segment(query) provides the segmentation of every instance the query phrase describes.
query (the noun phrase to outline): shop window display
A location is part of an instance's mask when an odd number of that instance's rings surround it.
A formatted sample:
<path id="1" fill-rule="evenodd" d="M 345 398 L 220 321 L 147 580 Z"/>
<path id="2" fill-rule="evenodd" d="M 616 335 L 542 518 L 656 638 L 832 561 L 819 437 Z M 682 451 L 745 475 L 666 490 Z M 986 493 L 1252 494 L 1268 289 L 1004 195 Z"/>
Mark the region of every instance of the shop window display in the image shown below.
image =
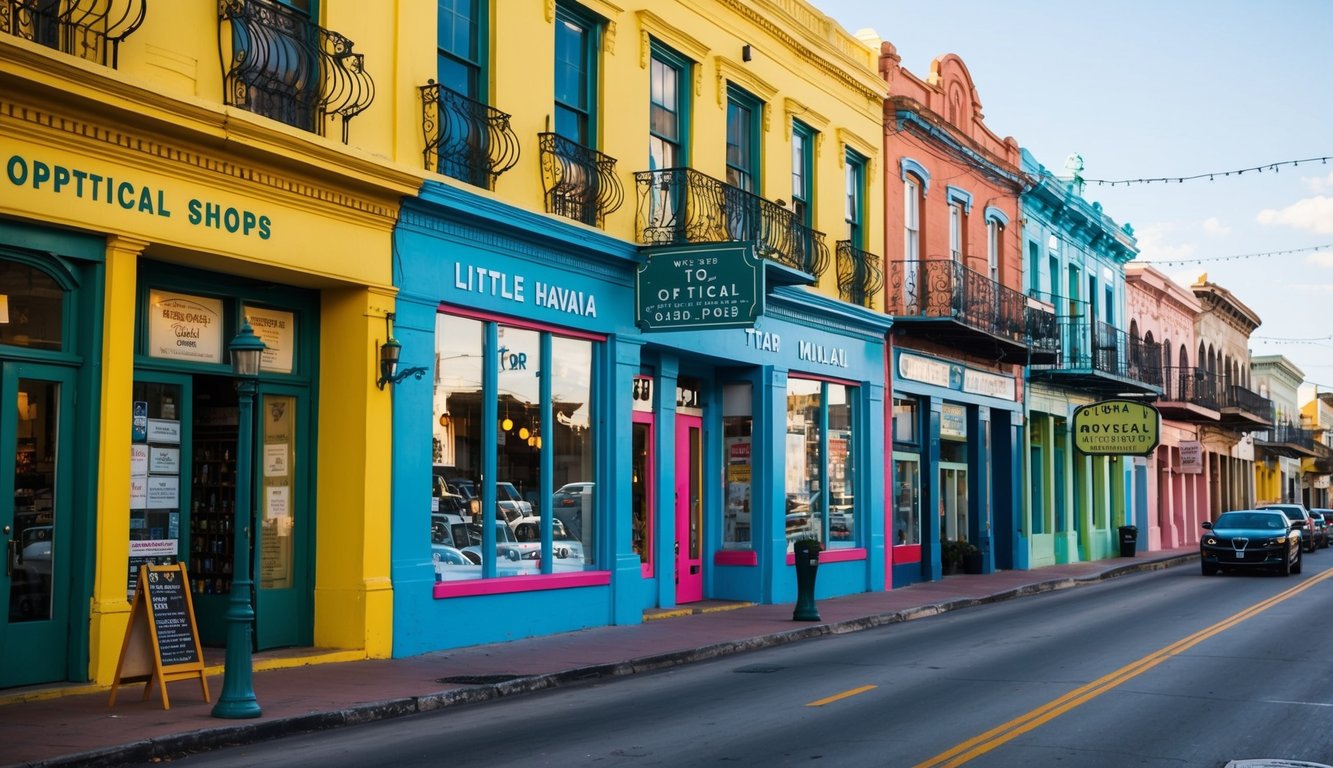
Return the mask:
<path id="1" fill-rule="evenodd" d="M 786 459 L 786 529 L 789 542 L 804 538 L 814 538 L 829 546 L 854 546 L 856 541 L 856 522 L 855 471 L 857 452 L 854 432 L 856 388 L 842 384 L 793 378 L 788 383 Z"/>
<path id="2" fill-rule="evenodd" d="M 549 332 L 442 314 L 437 320 L 432 539 L 437 572 L 441 580 L 481 578 L 485 562 L 493 560 L 495 576 L 530 575 L 594 568 L 596 519 L 594 511 L 593 440 L 590 429 L 594 342 L 560 336 Z M 492 432 L 482 422 L 486 399 L 494 400 L 498 419 Z M 483 478 L 483 460 L 489 455 L 496 456 L 496 478 Z M 484 511 L 481 499 L 493 488 L 496 509 Z M 496 359 L 495 381 L 487 381 L 485 360 Z M 488 325 L 494 325 L 494 348 L 487 348 Z"/>

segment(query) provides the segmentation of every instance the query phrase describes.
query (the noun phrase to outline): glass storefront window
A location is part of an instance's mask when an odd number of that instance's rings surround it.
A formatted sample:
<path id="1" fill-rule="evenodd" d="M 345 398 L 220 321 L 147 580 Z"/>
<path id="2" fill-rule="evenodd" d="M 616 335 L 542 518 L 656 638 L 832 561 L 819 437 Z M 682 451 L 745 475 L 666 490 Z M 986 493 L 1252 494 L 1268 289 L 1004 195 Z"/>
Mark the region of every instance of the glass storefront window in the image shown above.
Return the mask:
<path id="1" fill-rule="evenodd" d="M 848 385 L 793 378 L 788 381 L 786 461 L 786 530 L 789 543 L 802 538 L 814 538 L 830 546 L 854 546 L 856 539 L 855 467 L 858 453 L 853 429 L 856 419 L 857 389 Z"/>
<path id="2" fill-rule="evenodd" d="M 894 398 L 892 409 L 893 441 L 901 443 L 910 443 L 914 444 L 919 442 L 917 429 L 918 403 L 914 398 Z"/>
<path id="3" fill-rule="evenodd" d="M 434 459 L 431 537 L 438 580 L 481 578 L 483 561 L 494 559 L 496 576 L 531 575 L 595 567 L 594 442 L 590 431 L 594 343 L 531 329 L 495 324 L 497 347 L 486 350 L 486 322 L 444 314 L 437 317 L 437 348 L 432 451 Z M 482 417 L 487 400 L 495 402 L 497 418 L 494 444 L 487 444 Z M 489 513 L 481 508 L 485 482 L 494 484 L 496 508 Z M 483 460 L 490 454 L 496 456 L 496 478 L 482 477 Z M 496 359 L 496 382 L 485 381 L 485 360 Z M 495 544 L 488 549 L 483 525 L 493 525 Z M 543 495 L 544 486 L 552 490 L 548 501 Z"/>
<path id="4" fill-rule="evenodd" d="M 921 541 L 920 483 L 920 463 L 919 456 L 912 454 L 894 454 L 894 545 L 919 545 Z"/>
<path id="5" fill-rule="evenodd" d="M 10 345 L 34 349 L 58 351 L 63 348 L 63 321 L 65 290 L 50 276 L 34 267 L 18 262 L 0 259 L 0 345 Z"/>
<path id="6" fill-rule="evenodd" d="M 748 384 L 731 384 L 724 387 L 724 406 L 723 425 L 726 489 L 726 505 L 724 515 L 723 549 L 747 549 L 751 548 L 752 526 L 751 506 L 752 490 L 752 386 Z"/>

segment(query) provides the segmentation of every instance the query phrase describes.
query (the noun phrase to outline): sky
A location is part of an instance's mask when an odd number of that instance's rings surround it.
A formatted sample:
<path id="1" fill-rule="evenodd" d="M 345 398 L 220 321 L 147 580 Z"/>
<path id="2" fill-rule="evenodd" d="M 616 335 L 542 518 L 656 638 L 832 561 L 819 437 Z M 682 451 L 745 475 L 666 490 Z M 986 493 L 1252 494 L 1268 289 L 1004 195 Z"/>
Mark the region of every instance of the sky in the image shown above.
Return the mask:
<path id="1" fill-rule="evenodd" d="M 1057 175 L 1072 152 L 1084 158 L 1085 199 L 1101 203 L 1112 220 L 1133 226 L 1140 257 L 1185 287 L 1206 273 L 1207 280 L 1228 290 L 1262 319 L 1250 342 L 1252 355 L 1283 355 L 1305 374 L 1304 396 L 1333 390 L 1333 42 L 1333 0 L 1108 0 L 1094 4 L 1063 0 L 950 0 L 809 0 L 851 33 L 868 27 L 895 46 L 905 68 L 924 79 L 933 60 L 951 52 L 961 58 L 973 78 L 988 128 L 1001 137 L 1011 137 Z M 1109 185 L 1091 182 L 1166 178 L 1173 181 Z"/>

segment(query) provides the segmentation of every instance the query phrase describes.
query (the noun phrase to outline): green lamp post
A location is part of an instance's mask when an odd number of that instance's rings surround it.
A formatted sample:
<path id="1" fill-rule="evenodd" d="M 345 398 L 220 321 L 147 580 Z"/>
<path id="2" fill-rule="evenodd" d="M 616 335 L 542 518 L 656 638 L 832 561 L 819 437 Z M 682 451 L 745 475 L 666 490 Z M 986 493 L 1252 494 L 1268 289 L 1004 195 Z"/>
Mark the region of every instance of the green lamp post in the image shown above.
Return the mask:
<path id="1" fill-rule="evenodd" d="M 254 614 L 251 591 L 250 541 L 253 422 L 253 409 L 262 354 L 267 346 L 254 333 L 248 322 L 243 322 L 240 330 L 229 345 L 233 369 L 237 377 L 238 407 L 238 444 L 236 454 L 236 490 L 233 553 L 233 574 L 226 617 L 228 627 L 222 692 L 211 714 L 216 717 L 234 719 L 258 717 L 262 714 L 252 686 L 252 638 Z"/>

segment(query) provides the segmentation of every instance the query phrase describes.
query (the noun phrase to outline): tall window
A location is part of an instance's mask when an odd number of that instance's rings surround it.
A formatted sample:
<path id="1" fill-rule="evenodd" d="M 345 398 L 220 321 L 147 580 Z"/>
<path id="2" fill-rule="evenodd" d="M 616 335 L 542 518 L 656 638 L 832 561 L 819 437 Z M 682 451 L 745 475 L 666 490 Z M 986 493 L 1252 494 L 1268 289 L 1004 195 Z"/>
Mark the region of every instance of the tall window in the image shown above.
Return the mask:
<path id="1" fill-rule="evenodd" d="M 856 538 L 856 478 L 857 452 L 854 429 L 857 418 L 857 388 L 842 384 L 792 378 L 788 381 L 786 451 L 786 529 L 789 542 L 802 538 L 814 538 L 831 546 L 854 546 Z"/>
<path id="2" fill-rule="evenodd" d="M 724 513 L 723 549 L 749 549 L 752 545 L 752 456 L 753 426 L 752 409 L 753 387 L 747 383 L 733 383 L 724 386 L 723 426 L 726 493 L 726 505 Z"/>
<path id="3" fill-rule="evenodd" d="M 482 101 L 482 69 L 479 25 L 478 0 L 438 0 L 437 35 L 438 58 L 437 67 L 437 82 L 455 92 L 474 100 Z"/>
<path id="4" fill-rule="evenodd" d="M 996 283 L 1001 283 L 999 269 L 1003 227 L 1001 223 L 994 219 L 988 219 L 986 223 L 987 233 L 987 254 L 988 272 L 990 279 Z"/>
<path id="5" fill-rule="evenodd" d="M 859 249 L 865 249 L 864 217 L 865 213 L 864 194 L 865 187 L 866 159 L 848 148 L 845 157 L 845 207 L 844 214 L 847 227 L 847 234 L 852 246 Z"/>
<path id="6" fill-rule="evenodd" d="M 596 53 L 598 49 L 600 29 L 593 18 L 570 7 L 561 5 L 556 9 L 554 74 L 555 80 L 555 133 L 584 147 L 592 147 L 593 136 L 591 128 L 595 124 L 594 97 L 596 92 L 597 68 Z"/>
<path id="7" fill-rule="evenodd" d="M 911 261 L 919 260 L 921 243 L 920 238 L 920 193 L 921 187 L 915 177 L 908 176 L 904 182 L 904 259 Z"/>
<path id="8" fill-rule="evenodd" d="M 650 68 L 650 111 L 649 166 L 650 170 L 684 167 L 689 163 L 685 155 L 684 141 L 686 137 L 686 106 L 681 97 L 688 95 L 688 91 L 681 92 L 680 83 L 689 81 L 689 61 L 653 40 Z"/>
<path id="9" fill-rule="evenodd" d="M 794 120 L 792 126 L 792 164 L 791 195 L 793 210 L 799 223 L 808 226 L 812 226 L 813 178 L 813 161 L 814 131 L 809 126 Z"/>
<path id="10" fill-rule="evenodd" d="M 436 381 L 434 390 L 435 496 L 431 532 L 439 581 L 585 570 L 595 566 L 596 532 L 592 386 L 594 341 L 561 336 L 547 331 L 441 314 L 436 323 Z M 494 477 L 485 476 L 489 460 L 495 460 Z M 489 407 L 494 407 L 495 421 L 486 418 Z M 486 508 L 483 500 L 494 497 L 494 507 Z"/>
<path id="11" fill-rule="evenodd" d="M 760 116 L 761 104 L 755 97 L 738 88 L 729 85 L 726 133 L 726 149 L 727 183 L 749 192 L 757 192 L 759 188 L 758 167 Z"/>
<path id="12" fill-rule="evenodd" d="M 1029 292 L 1033 295 L 1038 297 L 1041 293 L 1040 248 L 1038 243 L 1034 241 L 1028 241 L 1028 269 L 1029 273 L 1028 278 Z"/>
<path id="13" fill-rule="evenodd" d="M 956 262 L 962 262 L 964 246 L 964 212 L 962 203 L 952 201 L 949 206 L 949 222 L 950 256 Z"/>

